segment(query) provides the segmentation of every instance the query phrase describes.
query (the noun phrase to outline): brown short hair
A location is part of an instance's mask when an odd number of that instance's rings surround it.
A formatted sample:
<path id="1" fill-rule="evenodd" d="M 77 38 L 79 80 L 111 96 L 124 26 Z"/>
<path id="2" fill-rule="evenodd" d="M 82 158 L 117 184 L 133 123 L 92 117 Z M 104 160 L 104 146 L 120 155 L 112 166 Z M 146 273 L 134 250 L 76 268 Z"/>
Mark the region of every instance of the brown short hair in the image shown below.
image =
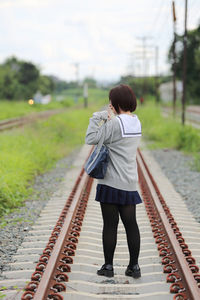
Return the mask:
<path id="1" fill-rule="evenodd" d="M 111 89 L 109 93 L 109 99 L 111 102 L 117 113 L 119 113 L 119 109 L 123 110 L 124 111 L 131 111 L 131 112 L 135 111 L 135 110 L 137 106 L 137 102 L 136 97 L 133 91 L 130 86 L 123 84 L 121 84 Z"/>

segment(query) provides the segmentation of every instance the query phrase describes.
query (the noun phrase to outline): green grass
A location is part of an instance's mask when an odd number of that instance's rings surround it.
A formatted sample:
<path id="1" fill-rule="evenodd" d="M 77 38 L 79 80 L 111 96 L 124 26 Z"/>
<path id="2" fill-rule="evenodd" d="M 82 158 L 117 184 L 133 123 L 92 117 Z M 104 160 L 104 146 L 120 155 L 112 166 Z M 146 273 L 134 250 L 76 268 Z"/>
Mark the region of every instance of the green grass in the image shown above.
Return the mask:
<path id="1" fill-rule="evenodd" d="M 93 112 L 100 109 L 107 102 L 102 98 L 94 104 L 90 104 L 88 108 L 70 108 L 66 111 L 57 115 L 55 115 L 44 121 L 39 121 L 25 127 L 3 132 L 0 135 L 0 214 L 1 216 L 10 212 L 14 209 L 22 205 L 24 200 L 30 195 L 32 191 L 31 187 L 33 183 L 34 177 L 38 174 L 43 173 L 54 166 L 56 161 L 69 154 L 72 150 L 81 145 L 84 144 L 85 135 L 89 120 Z"/>
<path id="2" fill-rule="evenodd" d="M 12 101 L 0 100 L 0 120 L 8 119 L 17 117 L 21 117 L 29 114 L 34 113 L 41 111 L 55 109 L 69 107 L 73 106 L 74 104 L 72 99 L 64 99 L 63 101 L 59 102 L 53 101 L 46 105 L 40 104 L 29 105 L 28 102 L 22 101 Z"/>
<path id="3" fill-rule="evenodd" d="M 21 117 L 35 112 L 53 109 L 56 109 L 77 106 L 75 105 L 83 106 L 84 100 L 82 94 L 82 90 L 80 89 L 78 90 L 78 102 L 75 103 L 74 98 L 74 97 L 77 93 L 76 89 L 70 89 L 65 91 L 60 95 L 53 95 L 52 100 L 49 104 L 44 105 L 42 104 L 36 104 L 30 105 L 28 104 L 28 100 L 26 101 L 12 101 L 4 100 L 0 99 L 0 120 L 8 119 L 10 118 Z M 92 103 L 101 101 L 101 99 L 107 99 L 108 95 L 107 97 L 108 92 L 104 90 L 98 89 L 89 89 L 89 94 L 88 103 L 90 104 Z M 59 97 L 63 100 L 59 101 L 56 101 L 56 97 L 60 98 Z"/>
<path id="4" fill-rule="evenodd" d="M 180 122 L 176 121 L 171 117 L 165 118 L 161 115 L 161 110 L 159 105 L 156 105 L 151 102 L 149 102 L 144 105 L 138 108 L 137 113 L 141 121 L 142 125 L 142 130 L 144 138 L 148 141 L 149 147 L 154 149 L 157 148 L 172 148 L 183 151 L 188 154 L 192 154 L 195 159 L 195 168 L 200 171 L 200 131 L 188 125 L 182 126 Z"/>
<path id="5" fill-rule="evenodd" d="M 7 295 L 0 292 L 0 299 L 4 299 L 6 296 Z"/>

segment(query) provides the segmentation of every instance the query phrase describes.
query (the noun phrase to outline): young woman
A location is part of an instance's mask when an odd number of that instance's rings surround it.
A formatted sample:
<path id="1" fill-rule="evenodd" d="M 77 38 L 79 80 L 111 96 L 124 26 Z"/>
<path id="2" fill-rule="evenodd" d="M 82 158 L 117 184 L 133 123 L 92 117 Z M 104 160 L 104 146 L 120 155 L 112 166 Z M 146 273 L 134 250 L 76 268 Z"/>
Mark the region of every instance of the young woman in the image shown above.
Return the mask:
<path id="1" fill-rule="evenodd" d="M 138 259 L 140 248 L 140 235 L 136 219 L 136 205 L 142 202 L 137 190 L 137 183 L 138 179 L 136 159 L 136 153 L 141 135 L 141 125 L 137 116 L 131 113 L 136 109 L 137 104 L 135 95 L 129 86 L 121 84 L 110 90 L 109 95 L 110 102 L 108 111 L 95 112 L 90 120 L 86 135 L 86 143 L 92 145 L 97 144 L 103 132 L 105 137 L 104 144 L 109 148 L 109 161 L 107 171 L 104 179 L 98 180 L 96 196 L 96 201 L 100 202 L 103 220 L 103 232 L 102 234 L 105 263 L 96 274 L 110 277 L 114 276 L 113 263 L 113 258 L 117 240 L 117 229 L 120 216 L 126 231 L 127 240 L 130 257 L 129 264 L 124 274 L 138 279 L 142 275 L 138 263 Z M 111 112 L 114 113 L 113 117 Z"/>

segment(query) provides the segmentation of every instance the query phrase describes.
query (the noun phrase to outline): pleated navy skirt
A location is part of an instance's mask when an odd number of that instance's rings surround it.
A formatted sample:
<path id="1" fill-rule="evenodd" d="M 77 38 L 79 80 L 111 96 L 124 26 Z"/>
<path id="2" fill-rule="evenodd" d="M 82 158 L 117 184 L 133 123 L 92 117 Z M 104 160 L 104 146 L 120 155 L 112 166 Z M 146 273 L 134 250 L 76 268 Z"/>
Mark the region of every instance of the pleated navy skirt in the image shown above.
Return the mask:
<path id="1" fill-rule="evenodd" d="M 111 187 L 106 185 L 100 184 L 98 184 L 96 190 L 96 196 L 95 200 L 100 202 L 103 203 L 107 203 L 123 205 L 138 204 L 142 203 L 141 197 L 137 191 L 127 191 Z"/>

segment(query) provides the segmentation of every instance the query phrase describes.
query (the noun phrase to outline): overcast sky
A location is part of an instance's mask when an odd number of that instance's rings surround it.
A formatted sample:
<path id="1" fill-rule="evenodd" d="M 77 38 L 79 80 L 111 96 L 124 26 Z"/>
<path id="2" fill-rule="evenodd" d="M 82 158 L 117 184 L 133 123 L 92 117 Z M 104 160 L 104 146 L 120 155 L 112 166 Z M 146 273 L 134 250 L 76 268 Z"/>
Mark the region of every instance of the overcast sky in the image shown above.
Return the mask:
<path id="1" fill-rule="evenodd" d="M 144 74 L 144 66 L 142 62 L 142 46 L 145 41 L 140 38 L 145 37 L 146 51 L 149 58 L 146 62 L 146 75 L 154 74 L 155 70 L 155 46 L 159 46 L 159 70 L 162 74 L 170 69 L 167 63 L 167 52 L 173 36 L 172 13 L 172 0 L 47 0 L 0 0 L 0 33 L 1 37 L 0 56 L 0 64 L 9 56 L 14 55 L 21 59 L 32 61 L 40 67 L 43 74 L 55 75 L 65 80 L 75 80 L 76 74 L 75 62 L 79 64 L 79 80 L 87 76 L 93 76 L 98 80 L 116 80 L 122 75 L 129 73 L 140 75 Z M 196 27 L 200 19 L 200 0 L 188 0 L 188 28 L 192 29 Z M 184 8 L 185 0 L 176 0 L 177 28 L 178 33 L 183 33 L 184 23 Z"/>

